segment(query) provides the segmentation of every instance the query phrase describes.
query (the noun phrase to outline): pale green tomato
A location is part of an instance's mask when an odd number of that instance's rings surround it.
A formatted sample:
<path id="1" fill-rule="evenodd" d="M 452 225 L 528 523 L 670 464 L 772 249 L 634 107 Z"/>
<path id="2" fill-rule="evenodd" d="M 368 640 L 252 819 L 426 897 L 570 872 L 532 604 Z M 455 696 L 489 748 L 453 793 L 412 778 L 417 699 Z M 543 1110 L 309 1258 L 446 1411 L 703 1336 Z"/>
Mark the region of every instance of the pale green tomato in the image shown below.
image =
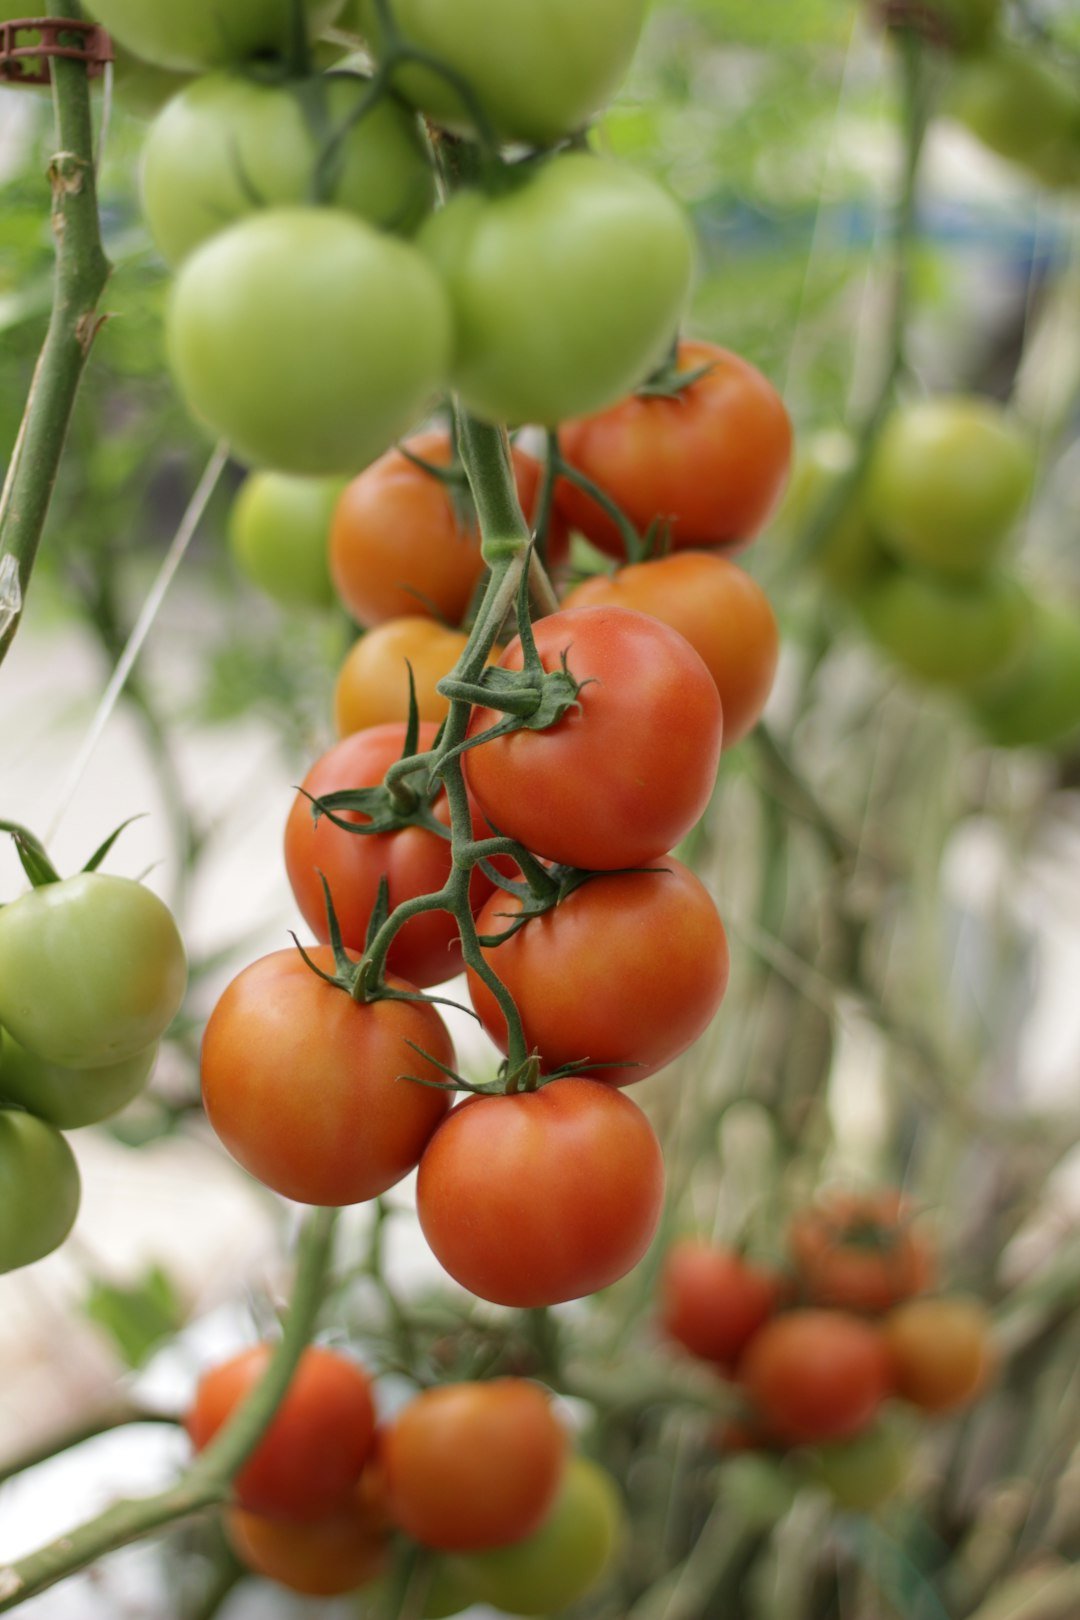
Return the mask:
<path id="1" fill-rule="evenodd" d="M 1032 640 L 1018 663 L 1005 677 L 978 694 L 974 713 L 993 743 L 1009 747 L 1047 747 L 1066 740 L 1080 729 L 1080 608 L 1062 608 L 1050 603 L 1035 602 Z"/>
<path id="2" fill-rule="evenodd" d="M 330 576 L 328 556 L 331 519 L 347 481 L 342 479 L 309 479 L 269 471 L 250 474 L 241 488 L 230 512 L 228 531 L 233 556 L 246 576 L 260 589 L 286 607 L 331 608 L 335 598 Z"/>
<path id="3" fill-rule="evenodd" d="M 42 1259 L 58 1247 L 68 1235 L 78 1212 L 81 1190 L 78 1168 L 70 1148 L 57 1129 L 29 1114 L 5 1109 L 0 1110 L 0 1273 L 6 1273 Z"/>
<path id="4" fill-rule="evenodd" d="M 641 173 L 582 153 L 570 153 L 524 168 L 505 192 L 495 197 L 464 190 L 426 223 L 417 239 L 448 287 L 457 329 L 452 381 L 467 408 L 485 420 L 549 424 L 602 409 L 632 390 L 668 354 L 690 285 L 694 243 L 683 211 L 667 192 Z"/>
<path id="5" fill-rule="evenodd" d="M 394 0 L 393 17 L 406 40 L 447 64 L 469 83 L 498 138 L 540 146 L 550 145 L 582 128 L 611 98 L 626 75 L 640 35 L 649 0 L 453 0 Z M 466 133 L 475 126 L 453 84 L 425 67 L 407 66 L 394 79 L 403 94 L 439 123 Z M 373 0 L 360 0 L 361 30 L 379 54 L 383 34 Z"/>
<path id="6" fill-rule="evenodd" d="M 796 543 L 844 476 L 850 472 L 855 463 L 856 449 L 851 437 L 841 430 L 824 430 L 799 443 L 791 480 L 776 520 L 782 534 Z M 845 593 L 861 589 L 888 566 L 888 561 L 865 516 L 861 493 L 857 492 L 812 557 L 812 565 L 835 591 Z"/>
<path id="7" fill-rule="evenodd" d="M 300 475 L 349 476 L 359 472 L 409 430 L 445 383 L 451 343 L 450 318 L 444 291 L 428 262 L 413 248 L 338 210 L 285 208 L 254 213 L 203 244 L 185 262 L 174 285 L 167 318 L 167 342 L 171 365 L 189 408 L 229 442 L 242 461 Z"/>
<path id="8" fill-rule="evenodd" d="M 984 53 L 966 61 L 954 80 L 947 106 L 952 115 L 995 153 L 1027 170 L 1049 186 L 1080 186 L 1080 81 L 1063 66 L 1052 60 L 1046 52 L 1002 39 Z"/>
<path id="9" fill-rule="evenodd" d="M 113 38 L 134 55 L 154 65 L 177 71 L 198 71 L 242 61 L 270 52 L 286 54 L 291 40 L 294 0 L 193 0 L 87 0 L 86 12 L 106 27 Z M 334 21 L 343 0 L 302 0 L 312 38 Z"/>
<path id="10" fill-rule="evenodd" d="M 858 603 L 868 630 L 903 668 L 931 683 L 969 689 L 1006 670 L 1022 654 L 1031 633 L 1031 605 L 1026 593 L 1011 577 L 993 573 L 972 582 L 954 582 L 936 575 L 899 569 L 861 595 Z"/>
<path id="11" fill-rule="evenodd" d="M 6 1103 L 15 1103 L 61 1130 L 70 1130 L 98 1123 L 117 1114 L 144 1089 L 157 1060 L 157 1044 L 123 1062 L 92 1069 L 71 1069 L 52 1064 L 23 1048 L 7 1031 L 0 1031 L 0 1098 Z"/>
<path id="12" fill-rule="evenodd" d="M 720 1475 L 722 1496 L 730 1506 L 732 1514 L 749 1527 L 766 1530 L 774 1526 L 792 1508 L 798 1487 L 786 1462 L 766 1454 L 746 1453 L 725 1461 Z"/>
<path id="13" fill-rule="evenodd" d="M 880 1418 L 873 1427 L 852 1439 L 821 1446 L 807 1454 L 807 1468 L 811 1478 L 823 1483 L 840 1507 L 856 1512 L 872 1512 L 894 1496 L 909 1477 L 912 1460 L 910 1439 L 907 1430 L 895 1421 Z"/>
<path id="14" fill-rule="evenodd" d="M 168 264 L 177 265 L 202 241 L 260 207 L 307 203 L 313 196 L 321 150 L 335 130 L 345 127 L 366 93 L 369 80 L 345 73 L 274 85 L 223 72 L 198 79 L 171 100 L 149 130 L 144 150 L 141 179 L 143 208 L 155 243 Z M 349 129 L 328 172 L 333 181 L 325 201 L 383 228 L 408 233 L 416 228 L 435 200 L 433 173 L 415 115 L 394 99 L 383 99 Z"/>
<path id="15" fill-rule="evenodd" d="M 1002 408 L 990 400 L 958 396 L 930 399 L 897 409 L 886 424 L 872 456 L 865 488 L 865 508 L 870 522 L 899 558 L 958 578 L 981 573 L 995 560 L 1030 497 L 1036 468 L 1030 439 Z"/>

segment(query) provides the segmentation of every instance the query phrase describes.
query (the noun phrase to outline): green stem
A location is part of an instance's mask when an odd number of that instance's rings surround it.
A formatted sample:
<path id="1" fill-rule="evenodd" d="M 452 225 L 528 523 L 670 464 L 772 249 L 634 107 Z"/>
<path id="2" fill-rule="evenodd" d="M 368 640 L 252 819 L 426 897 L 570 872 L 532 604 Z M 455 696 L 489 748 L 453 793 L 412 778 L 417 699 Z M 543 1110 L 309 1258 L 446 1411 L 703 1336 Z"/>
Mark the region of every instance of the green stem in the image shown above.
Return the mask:
<path id="1" fill-rule="evenodd" d="M 76 60 L 52 59 L 52 72 L 58 148 L 49 166 L 56 258 L 52 314 L 34 375 L 0 503 L 0 567 L 5 556 L 14 557 L 19 591 L 8 613 L 0 613 L 0 663 L 4 659 L 19 626 L 66 439 L 79 384 L 100 322 L 95 311 L 111 270 L 102 245 L 95 179 L 92 119 L 86 65 Z M 50 8 L 52 17 L 78 17 L 78 0 L 61 0 Z"/>
<path id="2" fill-rule="evenodd" d="M 171 1415 L 132 1407 L 121 1407 L 101 1413 L 36 1446 L 0 1467 L 0 1485 L 33 1468 L 102 1435 L 123 1427 L 158 1424 L 168 1426 L 176 1426 L 180 1420 Z"/>
<path id="3" fill-rule="evenodd" d="M 149 1498 L 120 1501 L 100 1515 L 9 1566 L 0 1567 L 0 1613 L 10 1610 L 81 1570 L 108 1553 L 226 1500 L 231 1480 L 258 1445 L 284 1397 L 301 1356 L 313 1335 L 328 1272 L 337 1210 L 312 1210 L 300 1234 L 296 1280 L 284 1332 L 261 1381 L 214 1441 L 169 1489 Z"/>

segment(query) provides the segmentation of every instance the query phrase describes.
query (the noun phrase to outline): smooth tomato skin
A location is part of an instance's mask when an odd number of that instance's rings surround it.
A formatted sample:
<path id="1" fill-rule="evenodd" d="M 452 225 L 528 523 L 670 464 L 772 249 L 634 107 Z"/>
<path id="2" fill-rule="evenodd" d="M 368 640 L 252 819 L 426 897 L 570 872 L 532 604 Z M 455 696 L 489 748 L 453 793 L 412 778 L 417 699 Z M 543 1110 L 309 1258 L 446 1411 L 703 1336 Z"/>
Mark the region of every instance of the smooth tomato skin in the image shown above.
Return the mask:
<path id="1" fill-rule="evenodd" d="M 908 1434 L 895 1422 L 880 1418 L 873 1426 L 858 1436 L 817 1448 L 808 1459 L 811 1476 L 826 1487 L 838 1505 L 848 1511 L 872 1512 L 894 1497 L 911 1473 L 912 1448 Z"/>
<path id="2" fill-rule="evenodd" d="M 515 184 L 496 196 L 464 189 L 424 224 L 416 240 L 448 287 L 457 338 L 450 379 L 469 411 L 486 421 L 550 425 L 609 405 L 643 380 L 662 360 L 673 339 L 690 286 L 693 264 L 693 238 L 684 214 L 672 197 L 646 175 L 581 152 L 570 152 L 522 169 Z"/>
<path id="3" fill-rule="evenodd" d="M 499 0 L 458 0 L 452 12 L 427 0 L 398 0 L 393 17 L 406 40 L 456 69 L 472 86 L 490 123 L 502 139 L 548 147 L 583 127 L 614 93 L 629 67 L 642 27 L 648 0 L 593 0 L 585 7 L 576 0 L 518 0 L 511 11 Z M 466 107 L 444 77 L 411 65 L 394 76 L 398 90 L 441 125 L 468 132 L 473 126 Z M 379 53 L 382 42 L 377 10 L 370 0 L 360 0 L 361 31 Z"/>
<path id="4" fill-rule="evenodd" d="M 741 548 L 759 532 L 778 503 L 789 473 L 793 438 L 791 422 L 778 393 L 758 369 L 740 357 L 712 343 L 685 340 L 678 345 L 677 368 L 687 373 L 707 364 L 712 369 L 673 397 L 632 395 L 600 414 L 564 424 L 559 434 L 564 459 L 609 494 L 641 535 L 657 520 L 666 527 L 672 549 Z M 620 559 L 626 554 L 616 526 L 591 497 L 568 480 L 561 480 L 556 496 L 565 518 L 601 550 Z"/>
<path id="5" fill-rule="evenodd" d="M 370 630 L 353 645 L 341 667 L 335 685 L 334 702 L 335 726 L 341 738 L 380 724 L 407 722 L 409 709 L 409 673 L 411 669 L 420 721 L 439 725 L 449 711 L 449 701 L 436 691 L 437 684 L 456 664 L 467 643 L 467 634 L 443 627 L 431 618 L 415 615 L 386 621 Z"/>
<path id="6" fill-rule="evenodd" d="M 1033 622 L 1031 640 L 1015 665 L 999 680 L 973 696 L 974 715 L 994 745 L 1004 747 L 1049 747 L 1063 742 L 1080 730 L 1080 613 L 1074 608 L 1036 600 L 1033 604 Z"/>
<path id="7" fill-rule="evenodd" d="M 87 1069 L 126 1062 L 159 1041 L 180 1008 L 187 986 L 187 965 L 183 944 L 171 912 L 157 896 L 136 881 L 108 874 L 86 873 L 35 889 L 0 910 L 0 1023 L 35 1056 L 64 1068 Z"/>
<path id="8" fill-rule="evenodd" d="M 411 1046 L 452 1068 L 455 1054 L 444 1024 L 431 1004 L 390 1000 L 361 1004 L 311 971 L 297 950 L 289 948 L 258 960 L 234 979 L 216 1005 L 205 1031 L 201 1060 L 203 1100 L 210 1123 L 232 1156 L 251 1174 L 283 1196 L 305 1204 L 339 1206 L 361 1202 L 387 1191 L 415 1167 L 428 1141 L 450 1106 L 447 1092 L 400 1077 L 414 1075 L 432 1082 L 442 1080 L 441 1071 Z M 324 972 L 334 972 L 332 949 L 319 946 L 308 953 Z"/>
<path id="9" fill-rule="evenodd" d="M 118 1064 L 88 1070 L 67 1068 L 49 1063 L 18 1044 L 8 1031 L 0 1031 L 0 1099 L 16 1103 L 61 1130 L 71 1130 L 110 1119 L 143 1091 L 155 1065 L 158 1052 L 157 1044 Z"/>
<path id="10" fill-rule="evenodd" d="M 293 24 L 292 0 L 232 0 L 225 11 L 217 0 L 132 0 L 92 0 L 86 9 L 121 45 L 146 62 L 172 70 L 197 72 L 229 63 L 238 63 L 267 52 L 286 53 Z M 341 0 L 303 0 L 312 39 L 333 21 L 341 8 Z"/>
<path id="11" fill-rule="evenodd" d="M 672 1061 L 701 1035 L 722 1003 L 731 967 L 725 933 L 713 899 L 695 874 L 671 856 L 659 868 L 594 877 L 545 914 L 531 920 L 498 947 L 484 946 L 482 955 L 510 991 L 520 1012 L 528 1048 L 539 1052 L 546 1073 L 588 1059 L 590 1077 L 622 1086 L 644 1079 Z M 506 1051 L 506 1021 L 493 993 L 472 968 L 467 969 L 471 1001 L 490 1037 Z M 476 918 L 480 936 L 501 934 L 521 908 L 518 898 L 496 890 Z"/>
<path id="12" fill-rule="evenodd" d="M 165 327 L 170 364 L 188 408 L 228 442 L 244 462 L 306 476 L 351 476 L 379 456 L 421 416 L 445 380 L 452 340 L 445 291 L 423 257 L 412 247 L 343 212 L 326 208 L 279 207 L 254 213 L 207 240 L 186 259 L 172 288 Z"/>
<path id="13" fill-rule="evenodd" d="M 367 1507 L 350 1505 L 312 1523 L 298 1523 L 232 1509 L 225 1516 L 226 1537 L 235 1554 L 250 1571 L 302 1595 L 316 1597 L 338 1597 L 371 1584 L 386 1572 L 390 1557 L 386 1533 L 371 1522 Z"/>
<path id="14" fill-rule="evenodd" d="M 897 1395 L 927 1414 L 942 1414 L 965 1408 L 983 1392 L 994 1371 L 992 1327 L 988 1312 L 978 1300 L 964 1297 L 942 1297 L 906 1302 L 890 1314 L 883 1325 Z"/>
<path id="15" fill-rule="evenodd" d="M 968 581 L 954 581 L 941 575 L 898 568 L 862 593 L 856 602 L 868 632 L 903 670 L 933 685 L 969 692 L 983 684 L 1004 677 L 1019 664 L 1032 637 L 1032 604 L 1019 582 L 999 571 Z"/>
<path id="16" fill-rule="evenodd" d="M 715 683 L 697 651 L 677 632 L 650 616 L 612 606 L 556 612 L 533 626 L 536 644 L 544 670 L 558 670 L 565 652 L 570 673 L 582 684 L 578 704 L 545 731 L 520 730 L 473 747 L 463 756 L 468 785 L 482 812 L 498 830 L 544 858 L 585 869 L 608 870 L 647 865 L 668 852 L 702 816 L 714 787 L 723 733 L 722 709 Z M 469 721 L 470 738 L 494 726 L 502 716 L 478 706 Z M 515 638 L 499 661 L 502 668 L 522 668 L 521 640 Z"/>
<path id="17" fill-rule="evenodd" d="M 354 1494 L 371 1451 L 375 1433 L 375 1414 L 370 1379 L 362 1367 L 337 1352 L 311 1345 L 304 1351 L 284 1399 L 261 1442 L 233 1480 L 233 1500 L 245 1511 L 310 1524 L 346 1508 Z M 261 1343 L 208 1370 L 201 1379 L 184 1423 L 197 1453 L 205 1449 L 260 1382 L 271 1360 L 272 1347 Z"/>
<path id="18" fill-rule="evenodd" d="M 522 1378 L 500 1378 L 482 1383 L 448 1384 L 424 1391 L 408 1403 L 384 1431 L 380 1448 L 391 1518 L 414 1540 L 441 1551 L 462 1552 L 505 1546 L 535 1532 L 551 1510 L 563 1479 L 568 1446 L 566 1433 L 542 1388 Z"/>
<path id="19" fill-rule="evenodd" d="M 700 655 L 718 687 L 723 713 L 723 748 L 731 747 L 748 733 L 758 721 L 770 695 L 779 659 L 779 629 L 768 598 L 756 581 L 726 558 L 699 552 L 683 552 L 619 569 L 614 575 L 599 574 L 574 587 L 564 598 L 563 607 L 616 606 L 647 613 L 681 633 Z"/>
<path id="20" fill-rule="evenodd" d="M 0 1274 L 9 1272 L 43 1259 L 63 1243 L 75 1222 L 81 1198 L 81 1182 L 75 1158 L 63 1136 L 49 1124 L 28 1113 L 0 1108 L 0 1186 L 4 1190 L 0 1206 Z"/>
<path id="21" fill-rule="evenodd" d="M 695 1356 L 728 1370 L 733 1369 L 746 1345 L 774 1314 L 782 1296 L 779 1279 L 730 1249 L 698 1239 L 688 1238 L 673 1244 L 666 1254 L 661 1274 L 661 1320 L 664 1334 Z"/>
<path id="22" fill-rule="evenodd" d="M 879 1314 L 933 1286 L 937 1270 L 934 1246 L 899 1193 L 891 1188 L 867 1194 L 836 1191 L 796 1214 L 789 1229 L 789 1245 L 799 1281 L 808 1298 L 815 1303 L 868 1314 Z"/>
<path id="23" fill-rule="evenodd" d="M 387 879 L 391 909 L 407 899 L 438 891 L 451 873 L 451 842 L 426 828 L 404 827 L 393 832 L 368 835 L 350 834 L 324 817 L 315 825 L 309 798 L 378 784 L 403 751 L 405 724 L 390 723 L 348 736 L 327 752 L 309 771 L 290 811 L 285 830 L 285 866 L 295 899 L 309 927 L 323 943 L 329 940 L 328 918 L 320 871 L 328 883 L 345 945 L 362 951 L 382 876 Z M 449 912 L 433 911 L 409 920 L 392 943 L 388 959 L 390 970 L 422 988 L 445 982 L 461 970 L 461 950 L 456 921 Z M 425 722 L 419 729 L 418 746 L 421 752 L 433 745 L 438 726 Z M 478 870 L 473 880 L 472 895 L 477 906 L 486 898 L 490 885 Z M 449 826 L 449 806 L 444 793 L 435 801 L 434 814 Z M 348 812 L 349 820 L 362 821 L 361 812 Z"/>
<path id="24" fill-rule="evenodd" d="M 747 1394 L 773 1438 L 791 1445 L 851 1437 L 867 1427 L 892 1389 L 891 1359 L 881 1330 L 858 1317 L 835 1310 L 799 1309 L 778 1316 L 764 1325 L 751 1340 L 739 1364 L 739 1376 Z"/>
<path id="25" fill-rule="evenodd" d="M 663 1158 L 656 1135 L 643 1112 L 621 1092 L 598 1081 L 574 1077 L 554 1081 L 531 1094 L 469 1098 L 453 1110 L 428 1145 L 420 1164 L 417 1199 L 421 1227 L 433 1253 L 450 1276 L 473 1294 L 492 1303 L 530 1308 L 576 1299 L 610 1285 L 634 1267 L 648 1249 L 659 1221 L 664 1189 Z"/>
<path id="26" fill-rule="evenodd" d="M 288 608 L 307 607 L 323 609 L 333 606 L 334 598 L 327 556 L 331 519 L 344 486 L 344 480 L 303 478 L 267 471 L 249 475 L 235 498 L 228 519 L 228 537 L 232 555 L 247 578 L 269 596 Z"/>

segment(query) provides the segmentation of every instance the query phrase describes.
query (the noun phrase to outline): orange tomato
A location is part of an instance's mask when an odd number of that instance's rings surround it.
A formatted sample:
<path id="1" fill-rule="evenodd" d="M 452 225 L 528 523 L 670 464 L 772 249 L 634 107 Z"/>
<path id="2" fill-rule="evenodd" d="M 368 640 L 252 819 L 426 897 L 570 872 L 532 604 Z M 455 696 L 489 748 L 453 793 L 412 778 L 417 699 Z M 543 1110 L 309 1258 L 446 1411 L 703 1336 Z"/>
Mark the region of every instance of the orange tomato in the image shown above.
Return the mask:
<path id="1" fill-rule="evenodd" d="M 827 1194 L 816 1204 L 800 1212 L 791 1223 L 789 1241 L 799 1278 L 808 1296 L 815 1302 L 871 1314 L 880 1313 L 931 1286 L 935 1272 L 934 1253 L 928 1236 L 912 1222 L 911 1212 L 897 1190 L 885 1189 L 868 1193 L 838 1191 Z"/>
<path id="2" fill-rule="evenodd" d="M 305 1596 L 337 1597 L 369 1584 L 385 1572 L 388 1564 L 388 1529 L 383 1505 L 373 1502 L 365 1474 L 349 1501 L 331 1516 L 309 1523 L 297 1524 L 236 1509 L 228 1510 L 225 1519 L 226 1535 L 236 1555 L 249 1570 Z"/>
<path id="3" fill-rule="evenodd" d="M 336 728 L 340 738 L 386 722 L 407 722 L 409 695 L 408 667 L 412 672 L 420 721 L 440 724 L 449 711 L 449 701 L 436 691 L 437 684 L 456 664 L 467 643 L 467 635 L 417 614 L 386 621 L 366 633 L 351 649 L 340 670 L 335 687 L 334 706 Z M 501 653 L 501 648 L 494 648 L 487 661 L 495 662 Z"/>
<path id="4" fill-rule="evenodd" d="M 888 1316 L 883 1326 L 898 1395 L 927 1413 L 944 1413 L 967 1406 L 983 1391 L 993 1372 L 994 1358 L 989 1315 L 979 1301 L 967 1297 L 921 1299 L 901 1305 Z"/>

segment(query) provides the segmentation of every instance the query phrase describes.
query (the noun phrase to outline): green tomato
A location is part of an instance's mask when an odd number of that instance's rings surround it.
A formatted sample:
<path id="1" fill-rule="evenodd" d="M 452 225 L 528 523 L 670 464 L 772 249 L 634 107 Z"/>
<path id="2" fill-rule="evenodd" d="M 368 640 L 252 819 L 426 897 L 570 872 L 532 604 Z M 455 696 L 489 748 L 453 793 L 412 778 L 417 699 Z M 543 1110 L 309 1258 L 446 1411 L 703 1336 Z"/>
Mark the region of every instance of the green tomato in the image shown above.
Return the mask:
<path id="1" fill-rule="evenodd" d="M 156 1062 L 158 1051 L 156 1044 L 122 1062 L 93 1069 L 72 1069 L 50 1063 L 18 1044 L 8 1031 L 0 1031 L 0 1096 L 6 1103 L 15 1103 L 61 1130 L 70 1130 L 94 1124 L 115 1116 L 144 1089 Z"/>
<path id="2" fill-rule="evenodd" d="M 69 1145 L 55 1128 L 30 1114 L 6 1109 L 0 1111 L 0 1274 L 37 1262 L 57 1248 L 67 1238 L 78 1212 L 81 1189 L 78 1169 Z"/>
<path id="3" fill-rule="evenodd" d="M 33 1055 L 64 1068 L 91 1069 L 121 1063 L 142 1053 L 159 1040 L 180 1008 L 188 982 L 184 948 L 172 914 L 160 899 L 138 882 L 112 875 L 91 873 L 44 885 L 0 909 L 0 1023 Z"/>
<path id="4" fill-rule="evenodd" d="M 114 42 L 115 57 L 114 68 L 114 94 L 117 101 L 128 112 L 141 119 L 153 119 L 169 99 L 185 88 L 190 82 L 190 75 L 154 66 L 130 55 Z"/>
<path id="5" fill-rule="evenodd" d="M 290 46 L 295 0 L 194 0 L 88 0 L 85 10 L 106 27 L 117 42 L 145 62 L 176 71 L 201 71 L 246 60 L 272 51 L 283 55 Z M 334 21 L 343 0 L 302 0 L 312 38 Z"/>
<path id="6" fill-rule="evenodd" d="M 531 1536 L 509 1546 L 455 1560 L 476 1583 L 485 1602 L 516 1616 L 544 1616 L 561 1610 L 590 1590 L 609 1568 L 617 1552 L 624 1528 L 624 1510 L 618 1488 L 609 1473 L 583 1457 L 570 1458 L 558 1500 L 542 1527 Z"/>
<path id="7" fill-rule="evenodd" d="M 993 562 L 1030 497 L 1036 467 L 1031 442 L 998 404 L 978 398 L 947 397 L 923 401 L 897 410 L 886 424 L 873 453 L 866 483 L 865 503 L 868 519 L 900 558 L 960 578 L 980 573 Z"/>
<path id="8" fill-rule="evenodd" d="M 800 443 L 793 473 L 776 521 L 783 534 L 796 541 L 827 500 L 838 483 L 855 466 L 856 448 L 850 436 L 841 430 L 825 430 Z M 834 590 L 846 594 L 863 588 L 889 564 L 865 517 L 861 494 L 856 494 L 813 556 L 812 564 Z"/>
<path id="9" fill-rule="evenodd" d="M 750 1528 L 769 1530 L 789 1513 L 798 1492 L 790 1471 L 784 1462 L 766 1454 L 745 1453 L 724 1462 L 720 1477 L 720 1489 L 734 1516 Z"/>
<path id="10" fill-rule="evenodd" d="M 328 553 L 331 519 L 347 481 L 340 479 L 309 479 L 267 471 L 249 475 L 233 503 L 229 519 L 229 540 L 233 555 L 244 574 L 260 589 L 286 607 L 331 608 L 335 599 L 329 568 Z"/>
<path id="11" fill-rule="evenodd" d="M 1075 608 L 1062 608 L 1050 603 L 1035 602 L 1032 639 L 1018 664 L 1002 679 L 978 694 L 974 711 L 991 741 L 1002 747 L 1047 747 L 1065 740 L 1080 729 L 1080 615 Z"/>
<path id="12" fill-rule="evenodd" d="M 674 337 L 690 283 L 693 263 L 692 237 L 682 210 L 662 188 L 640 173 L 582 153 L 570 153 L 523 169 L 502 195 L 462 192 L 425 224 L 418 239 L 448 287 L 458 330 L 452 380 L 468 409 L 486 420 L 548 424 L 602 409 L 630 391 L 664 358 Z"/>
<path id="13" fill-rule="evenodd" d="M 425 1596 L 421 1612 L 422 1620 L 444 1620 L 474 1606 L 483 1599 L 483 1591 L 476 1578 L 472 1576 L 464 1561 L 456 1558 L 441 1558 L 436 1563 Z"/>
<path id="14" fill-rule="evenodd" d="M 549 146 L 580 129 L 609 101 L 626 75 L 640 36 L 649 0 L 512 0 L 454 0 L 395 0 L 393 18 L 404 39 L 454 69 L 472 88 L 487 119 L 499 139 Z M 475 126 L 459 94 L 446 78 L 424 67 L 406 66 L 394 78 L 399 91 L 437 122 L 467 133 Z M 384 41 L 374 0 L 360 0 L 361 29 L 379 55 Z"/>
<path id="15" fill-rule="evenodd" d="M 861 595 L 857 602 L 869 631 L 903 668 L 931 683 L 958 688 L 972 688 L 1007 669 L 1021 655 L 1031 633 L 1031 604 L 1025 592 L 1011 577 L 995 573 L 973 582 L 954 582 L 939 576 L 899 569 Z"/>
<path id="16" fill-rule="evenodd" d="M 366 94 L 368 81 L 354 74 L 339 74 L 273 86 L 224 71 L 196 80 L 172 100 L 150 129 L 144 150 L 141 181 L 143 208 L 156 246 L 169 264 L 176 266 L 201 242 L 262 205 L 303 204 L 311 197 L 323 139 L 317 133 L 345 127 Z M 416 117 L 394 99 L 384 99 L 348 130 L 335 165 L 329 203 L 383 228 L 411 232 L 430 209 L 434 199 L 434 179 Z"/>
<path id="17" fill-rule="evenodd" d="M 982 49 L 997 30 L 1001 12 L 1001 0 L 931 0 L 932 9 L 938 18 L 949 46 L 956 51 L 965 52 Z"/>
<path id="18" fill-rule="evenodd" d="M 205 243 L 185 262 L 174 286 L 166 322 L 171 365 L 190 409 L 228 440 L 240 459 L 301 475 L 349 476 L 363 469 L 414 425 L 445 380 L 451 345 L 450 317 L 444 292 L 429 264 L 415 249 L 338 210 L 282 208 L 253 214 Z"/>
<path id="19" fill-rule="evenodd" d="M 1041 52 L 1002 40 L 984 54 L 969 59 L 954 78 L 947 109 L 994 153 L 1026 169 L 1049 186 L 1080 186 L 1080 85 L 1073 74 Z"/>
<path id="20" fill-rule="evenodd" d="M 906 1481 L 911 1471 L 911 1445 L 907 1431 L 896 1423 L 880 1419 L 872 1428 L 849 1440 L 818 1447 L 807 1455 L 807 1468 L 811 1478 L 823 1484 L 840 1507 L 854 1512 L 871 1512 L 893 1497 Z"/>

